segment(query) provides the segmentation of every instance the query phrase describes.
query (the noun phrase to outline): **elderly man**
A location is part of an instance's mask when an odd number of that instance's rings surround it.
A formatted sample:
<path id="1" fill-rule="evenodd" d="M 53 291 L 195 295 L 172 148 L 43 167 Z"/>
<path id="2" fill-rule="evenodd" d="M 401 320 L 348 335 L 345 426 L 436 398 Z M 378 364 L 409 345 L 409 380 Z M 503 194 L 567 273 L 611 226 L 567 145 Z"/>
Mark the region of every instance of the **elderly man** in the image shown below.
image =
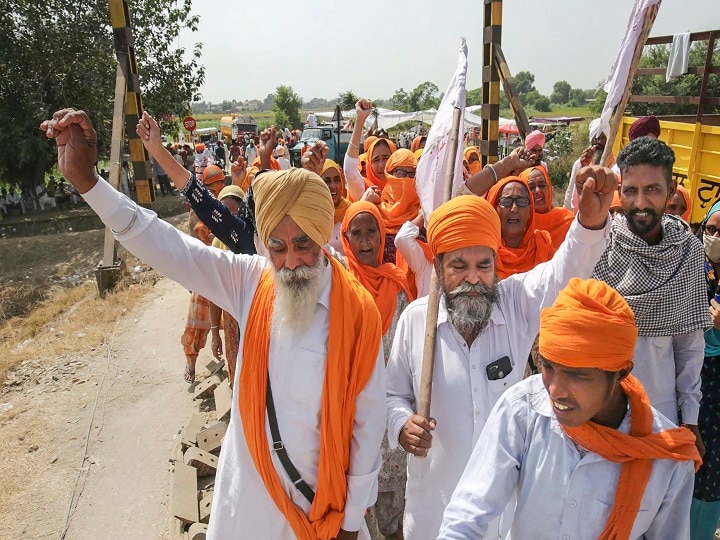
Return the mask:
<path id="1" fill-rule="evenodd" d="M 387 370 L 388 384 L 388 438 L 392 445 L 400 444 L 409 454 L 404 525 L 405 539 L 436 539 L 443 512 L 462 473 L 492 408 L 503 392 L 522 379 L 529 354 L 538 331 L 541 308 L 549 306 L 572 276 L 588 277 L 605 248 L 610 225 L 608 211 L 618 181 L 609 169 L 589 167 L 577 174 L 582 192 L 580 212 L 573 223 L 564 242 L 551 261 L 539 265 L 527 273 L 513 275 L 499 282 L 495 270 L 500 238 L 499 216 L 487 201 L 474 195 L 456 197 L 433 212 L 427 226 L 428 240 L 442 291 L 437 327 L 431 419 L 417 416 L 428 298 L 421 298 L 410 304 L 400 318 Z"/>
<path id="2" fill-rule="evenodd" d="M 543 366 L 542 373 L 520 382 L 504 394 L 494 408 L 445 513 L 439 539 L 486 538 L 489 523 L 503 512 L 514 494 L 515 499 L 503 519 L 511 522 L 512 540 L 573 538 L 584 539 L 611 538 L 690 539 L 690 500 L 693 487 L 693 463 L 697 468 L 701 462 L 690 431 L 677 427 L 649 405 L 643 386 L 630 374 L 637 332 L 632 311 L 623 298 L 603 281 L 574 279 L 560 294 L 552 307 L 542 311 L 540 326 L 540 350 Z"/>
<path id="3" fill-rule="evenodd" d="M 635 351 L 635 375 L 645 387 L 653 406 L 675 423 L 681 422 L 695 433 L 701 456 L 704 451 L 697 426 L 701 393 L 700 376 L 704 358 L 704 330 L 712 326 L 707 310 L 706 284 L 703 271 L 704 259 L 703 243 L 692 233 L 688 224 L 678 217 L 665 214 L 667 199 L 675 192 L 675 182 L 672 178 L 674 154 L 671 148 L 657 138 L 644 136 L 634 140 L 619 153 L 618 162 L 622 177 L 620 199 L 624 216 L 617 216 L 613 222 L 610 244 L 594 271 L 593 277 L 604 280 L 622 294 L 635 313 L 639 334 Z"/>
<path id="4" fill-rule="evenodd" d="M 258 232 L 269 249 L 269 258 L 234 254 L 209 247 L 170 226 L 103 182 L 98 182 L 92 166 L 96 158 L 96 134 L 85 112 L 65 108 L 40 125 L 48 137 L 57 139 L 59 168 L 126 247 L 155 268 L 231 313 L 240 323 L 239 351 L 235 383 L 239 398 L 233 401 L 230 423 L 219 459 L 208 538 L 333 539 L 358 538 L 366 508 L 373 503 L 383 430 L 385 374 L 380 338 L 380 319 L 371 297 L 323 248 L 333 229 L 333 204 L 327 187 L 318 176 L 303 170 L 261 173 L 255 181 Z M 157 124 L 143 117 L 138 130 L 146 145 L 154 145 Z"/>

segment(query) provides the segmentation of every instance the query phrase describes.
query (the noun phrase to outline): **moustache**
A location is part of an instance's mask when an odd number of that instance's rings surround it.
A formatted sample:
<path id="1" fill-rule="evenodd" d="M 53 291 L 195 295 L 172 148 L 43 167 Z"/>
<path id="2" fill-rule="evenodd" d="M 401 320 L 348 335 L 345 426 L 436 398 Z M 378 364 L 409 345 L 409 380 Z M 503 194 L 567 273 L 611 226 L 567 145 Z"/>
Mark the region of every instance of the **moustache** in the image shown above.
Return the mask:
<path id="1" fill-rule="evenodd" d="M 465 282 L 463 282 L 448 293 L 449 298 L 452 299 L 471 293 L 477 293 L 489 297 L 493 295 L 493 289 L 488 287 L 481 283 L 473 284 L 475 285 Z"/>
<path id="2" fill-rule="evenodd" d="M 631 218 L 635 217 L 637 213 L 646 213 L 648 216 L 657 217 L 657 213 L 654 209 L 650 208 L 646 209 L 634 209 L 626 213 L 626 217 Z"/>

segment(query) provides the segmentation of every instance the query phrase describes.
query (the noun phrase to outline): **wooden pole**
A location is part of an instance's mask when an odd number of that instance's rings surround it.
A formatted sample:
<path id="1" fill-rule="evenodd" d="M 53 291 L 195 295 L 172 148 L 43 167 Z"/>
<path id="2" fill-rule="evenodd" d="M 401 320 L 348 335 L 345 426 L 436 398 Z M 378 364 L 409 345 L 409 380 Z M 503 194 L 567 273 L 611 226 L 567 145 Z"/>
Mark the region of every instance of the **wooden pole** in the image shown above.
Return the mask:
<path id="1" fill-rule="evenodd" d="M 119 65 L 117 69 L 113 118 L 110 159 L 109 182 L 115 189 L 121 190 L 121 161 L 122 149 L 124 142 L 124 120 L 126 83 L 124 75 Z M 110 266 L 115 264 L 116 253 L 114 236 L 109 227 L 105 227 L 105 232 L 104 247 L 103 266 Z"/>
<path id="2" fill-rule="evenodd" d="M 624 114 L 625 109 L 629 100 L 635 73 L 647 39 L 651 30 L 659 8 L 659 4 L 655 4 L 646 10 L 641 33 L 636 44 L 622 98 L 614 110 L 607 141 L 600 162 L 600 166 L 607 166 L 615 139 Z"/>
<path id="3" fill-rule="evenodd" d="M 429 295 L 422 366 L 418 414 L 426 419 L 430 419 L 430 410 L 434 363 L 434 357 L 437 329 L 437 320 L 439 308 L 440 292 L 437 274 L 433 268 Z M 449 141 L 448 156 L 445 173 L 443 203 L 451 199 L 459 139 L 458 134 L 460 126 L 461 112 L 460 108 L 455 108 L 453 115 L 453 125 Z"/>

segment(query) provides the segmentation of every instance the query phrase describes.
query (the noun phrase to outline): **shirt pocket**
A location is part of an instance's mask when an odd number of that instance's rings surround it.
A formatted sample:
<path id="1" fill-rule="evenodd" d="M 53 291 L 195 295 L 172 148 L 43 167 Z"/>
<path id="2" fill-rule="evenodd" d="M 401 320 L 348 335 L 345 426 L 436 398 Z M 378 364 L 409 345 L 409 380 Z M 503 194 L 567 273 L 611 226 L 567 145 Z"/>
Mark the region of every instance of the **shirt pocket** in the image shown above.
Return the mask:
<path id="1" fill-rule="evenodd" d="M 322 394 L 325 376 L 326 354 L 302 348 L 296 348 L 291 351 L 291 356 L 288 360 L 290 375 L 287 386 L 289 400 L 306 411 L 317 411 L 319 417 Z"/>

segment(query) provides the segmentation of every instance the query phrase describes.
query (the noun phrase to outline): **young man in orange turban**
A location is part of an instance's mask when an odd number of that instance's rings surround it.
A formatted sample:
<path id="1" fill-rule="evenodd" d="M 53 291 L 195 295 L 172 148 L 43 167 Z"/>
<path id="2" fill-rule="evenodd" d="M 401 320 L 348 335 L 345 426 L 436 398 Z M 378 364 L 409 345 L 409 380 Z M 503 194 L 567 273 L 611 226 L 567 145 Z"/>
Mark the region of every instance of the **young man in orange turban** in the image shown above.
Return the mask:
<path id="1" fill-rule="evenodd" d="M 427 235 L 442 293 L 438 316 L 432 396 L 431 420 L 417 415 L 428 299 L 421 298 L 410 304 L 400 317 L 387 371 L 388 437 L 391 445 L 398 444 L 409 453 L 404 528 L 405 537 L 420 540 L 437 538 L 443 511 L 454 490 L 493 406 L 505 390 L 522 379 L 532 345 L 538 332 L 541 309 L 549 305 L 572 277 L 587 277 L 605 248 L 610 226 L 608 211 L 618 181 L 609 169 L 590 167 L 579 176 L 584 182 L 581 212 L 571 227 L 566 241 L 549 262 L 540 264 L 528 272 L 513 275 L 501 281 L 497 277 L 498 253 L 501 242 L 500 220 L 494 208 L 485 199 L 472 195 L 459 196 L 435 209 L 429 217 Z"/>
<path id="2" fill-rule="evenodd" d="M 57 139 L 60 169 L 126 247 L 155 268 L 231 313 L 241 326 L 235 386 L 236 395 L 218 465 L 208 538 L 258 538 L 319 540 L 367 538 L 364 513 L 374 500 L 385 414 L 385 371 L 380 339 L 380 318 L 369 293 L 332 257 L 323 250 L 332 232 L 334 208 L 327 186 L 318 175 L 301 169 L 264 172 L 253 181 L 258 234 L 270 252 L 268 257 L 238 255 L 208 247 L 175 229 L 98 179 L 93 170 L 97 137 L 86 113 L 65 108 L 41 125 L 48 137 Z M 189 175 L 161 146 L 158 124 L 145 113 L 136 128 L 141 140 L 173 178 L 177 176 L 184 188 Z M 265 424 L 272 415 L 267 404 L 273 403 L 279 433 L 268 432 Z M 293 468 L 279 460 L 289 458 Z"/>
<path id="3" fill-rule="evenodd" d="M 495 405 L 443 517 L 440 540 L 484 538 L 497 532 L 487 525 L 503 513 L 514 494 L 515 500 L 503 522 L 513 539 L 578 538 L 607 540 L 622 539 L 690 539 L 689 521 L 694 472 L 701 462 L 691 431 L 676 426 L 651 406 L 646 392 L 637 379 L 630 374 L 637 335 L 634 314 L 622 297 L 603 281 L 574 279 L 559 295 L 552 307 L 543 310 L 540 321 L 540 352 L 543 364 L 542 373 L 524 380 L 506 392 Z"/>

